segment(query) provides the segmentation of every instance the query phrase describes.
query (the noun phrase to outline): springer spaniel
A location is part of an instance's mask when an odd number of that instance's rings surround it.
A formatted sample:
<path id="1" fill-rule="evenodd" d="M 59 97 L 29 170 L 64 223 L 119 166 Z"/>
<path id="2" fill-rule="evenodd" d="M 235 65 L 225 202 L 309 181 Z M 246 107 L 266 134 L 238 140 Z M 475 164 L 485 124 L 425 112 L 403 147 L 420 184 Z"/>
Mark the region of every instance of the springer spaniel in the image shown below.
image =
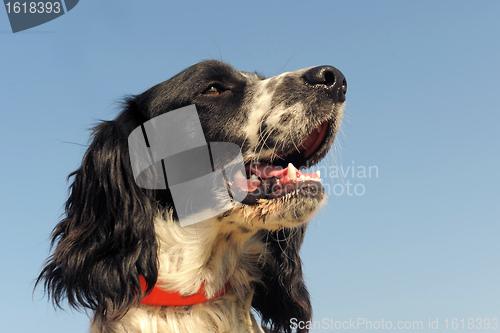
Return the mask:
<path id="1" fill-rule="evenodd" d="M 64 216 L 52 233 L 52 244 L 55 248 L 38 279 L 57 306 L 66 298 L 72 307 L 92 309 L 91 333 L 238 332 L 291 332 L 290 320 L 308 321 L 312 314 L 309 296 L 303 281 L 299 253 L 307 223 L 326 199 L 319 172 L 307 174 L 298 170 L 318 163 L 327 153 L 340 126 L 345 101 L 346 81 L 340 70 L 330 66 L 313 67 L 286 73 L 267 79 L 255 73 L 239 71 L 222 62 L 210 60 L 201 62 L 138 95 L 127 98 L 121 113 L 113 121 L 104 121 L 94 128 L 92 140 L 80 167 L 69 176 L 72 182 Z M 240 146 L 247 176 L 237 181 L 247 186 L 248 194 L 242 202 L 235 202 L 232 208 L 219 215 L 195 224 L 180 227 L 170 189 L 143 189 L 135 183 L 127 139 L 132 131 L 155 117 L 192 104 L 196 107 L 206 141 L 229 142 Z M 255 320 L 252 309 L 261 315 L 263 329 Z"/>

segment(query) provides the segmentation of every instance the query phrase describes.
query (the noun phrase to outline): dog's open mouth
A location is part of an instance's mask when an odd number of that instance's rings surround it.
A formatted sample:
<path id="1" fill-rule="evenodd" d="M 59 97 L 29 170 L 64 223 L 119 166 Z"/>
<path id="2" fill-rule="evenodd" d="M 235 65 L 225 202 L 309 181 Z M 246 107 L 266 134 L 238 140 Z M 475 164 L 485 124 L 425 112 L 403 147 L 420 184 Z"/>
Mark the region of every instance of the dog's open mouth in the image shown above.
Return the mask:
<path id="1" fill-rule="evenodd" d="M 287 153 L 280 156 L 278 162 L 272 164 L 266 161 L 262 161 L 247 163 L 245 167 L 246 172 L 246 176 L 239 172 L 234 177 L 234 181 L 240 189 L 247 192 L 247 196 L 242 203 L 247 204 L 257 204 L 261 200 L 265 199 L 270 200 L 280 198 L 286 196 L 316 196 L 323 193 L 324 189 L 321 183 L 320 172 L 306 173 L 302 172 L 297 169 L 306 165 L 310 157 L 320 150 L 325 143 L 329 126 L 327 120 L 313 130 L 302 143 L 301 142 L 292 153 Z"/>

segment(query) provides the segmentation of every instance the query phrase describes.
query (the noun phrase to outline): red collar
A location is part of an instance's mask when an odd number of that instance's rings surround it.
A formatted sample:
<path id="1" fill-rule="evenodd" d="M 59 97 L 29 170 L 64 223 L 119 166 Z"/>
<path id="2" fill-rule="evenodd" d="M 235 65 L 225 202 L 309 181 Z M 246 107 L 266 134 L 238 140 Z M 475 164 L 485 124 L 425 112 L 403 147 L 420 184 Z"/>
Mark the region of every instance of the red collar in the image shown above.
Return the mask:
<path id="1" fill-rule="evenodd" d="M 206 298 L 204 285 L 201 286 L 197 293 L 189 296 L 183 296 L 178 292 L 172 292 L 163 290 L 159 288 L 155 285 L 150 293 L 144 296 L 141 301 L 141 304 L 157 306 L 184 306 L 198 304 L 206 302 L 217 298 L 224 294 L 227 290 L 229 286 L 229 282 L 224 288 L 217 293 L 214 297 L 210 298 Z M 142 290 L 146 290 L 146 283 L 144 278 L 140 275 L 140 283 Z"/>

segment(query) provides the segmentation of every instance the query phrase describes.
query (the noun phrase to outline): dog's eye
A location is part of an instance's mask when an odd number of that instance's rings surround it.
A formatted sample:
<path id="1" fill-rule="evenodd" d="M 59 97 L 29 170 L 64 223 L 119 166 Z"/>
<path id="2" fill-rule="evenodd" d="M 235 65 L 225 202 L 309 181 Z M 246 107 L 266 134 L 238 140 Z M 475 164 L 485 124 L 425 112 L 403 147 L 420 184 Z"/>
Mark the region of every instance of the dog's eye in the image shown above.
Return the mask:
<path id="1" fill-rule="evenodd" d="M 216 85 L 211 85 L 210 87 L 206 89 L 203 93 L 205 95 L 209 95 L 216 96 L 221 94 L 224 90 L 220 87 Z"/>

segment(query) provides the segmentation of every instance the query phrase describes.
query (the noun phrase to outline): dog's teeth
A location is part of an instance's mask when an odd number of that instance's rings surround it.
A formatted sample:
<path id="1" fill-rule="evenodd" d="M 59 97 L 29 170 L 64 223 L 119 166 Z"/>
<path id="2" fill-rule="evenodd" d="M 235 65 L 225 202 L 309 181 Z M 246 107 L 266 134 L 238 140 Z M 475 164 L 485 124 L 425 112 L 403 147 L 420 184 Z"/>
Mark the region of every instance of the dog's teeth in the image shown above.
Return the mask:
<path id="1" fill-rule="evenodd" d="M 289 179 L 294 180 L 298 179 L 297 178 L 297 175 L 296 170 L 292 163 L 289 163 L 288 166 L 288 172 L 287 174 Z"/>
<path id="2" fill-rule="evenodd" d="M 250 178 L 251 181 L 259 181 L 258 177 L 256 176 L 258 175 L 252 174 Z"/>
<path id="3" fill-rule="evenodd" d="M 321 178 L 321 173 L 319 169 L 316 173 L 317 174 L 317 178 Z"/>

